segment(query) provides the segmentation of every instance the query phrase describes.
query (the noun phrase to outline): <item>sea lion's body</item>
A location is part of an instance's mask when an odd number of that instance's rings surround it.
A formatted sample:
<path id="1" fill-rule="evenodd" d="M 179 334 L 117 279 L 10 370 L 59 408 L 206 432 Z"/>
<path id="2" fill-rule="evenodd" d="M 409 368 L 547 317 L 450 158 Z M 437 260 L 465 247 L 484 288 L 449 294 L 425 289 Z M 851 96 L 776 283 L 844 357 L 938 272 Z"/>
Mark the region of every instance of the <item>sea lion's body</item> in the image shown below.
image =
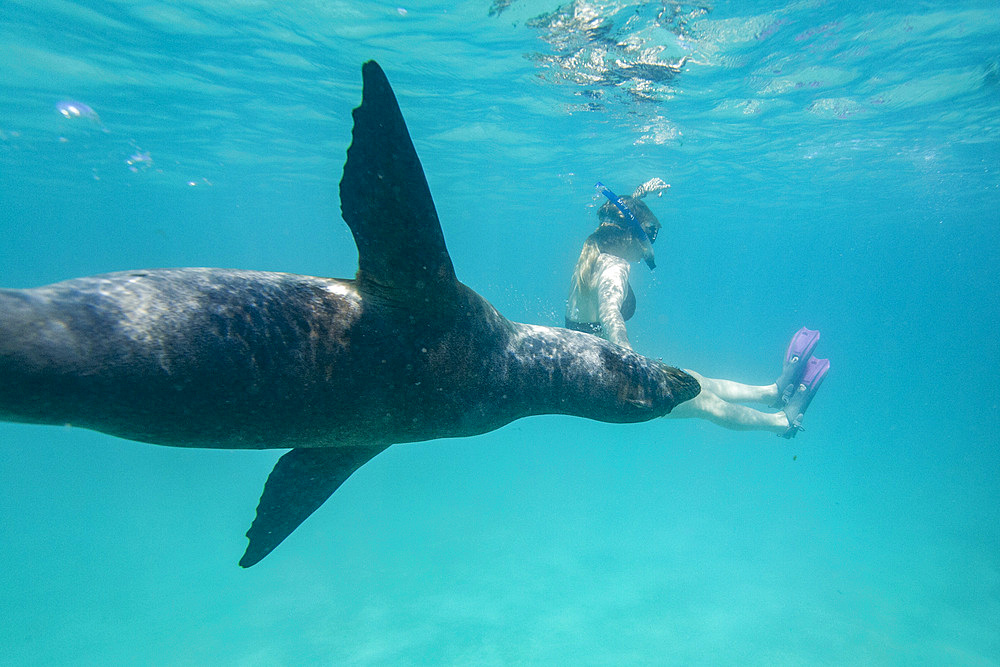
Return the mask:
<path id="1" fill-rule="evenodd" d="M 686 373 L 581 332 L 509 322 L 485 300 L 456 279 L 423 172 L 389 83 L 376 63 L 365 64 L 363 104 L 355 110 L 353 138 L 340 187 L 342 211 L 359 249 L 359 271 L 353 281 L 286 274 L 204 268 L 131 271 L 77 279 L 27 290 L 0 290 L 0 420 L 47 424 L 71 424 L 135 440 L 173 446 L 231 448 L 290 448 L 268 477 L 241 565 L 250 566 L 264 557 L 330 496 L 351 473 L 391 444 L 483 433 L 530 414 L 563 413 L 612 422 L 638 422 L 661 416 L 699 392 L 698 382 Z"/>
<path id="2" fill-rule="evenodd" d="M 460 288 L 461 301 L 427 319 L 418 307 L 403 307 L 360 294 L 354 281 L 265 272 L 192 268 L 124 272 L 77 279 L 29 290 L 0 290 L 0 420 L 80 426 L 130 439 L 166 445 L 239 449 L 372 446 L 484 433 L 531 414 L 565 413 L 607 421 L 641 421 L 666 414 L 677 401 L 663 366 L 592 336 L 571 331 L 509 322 L 471 289 Z"/>

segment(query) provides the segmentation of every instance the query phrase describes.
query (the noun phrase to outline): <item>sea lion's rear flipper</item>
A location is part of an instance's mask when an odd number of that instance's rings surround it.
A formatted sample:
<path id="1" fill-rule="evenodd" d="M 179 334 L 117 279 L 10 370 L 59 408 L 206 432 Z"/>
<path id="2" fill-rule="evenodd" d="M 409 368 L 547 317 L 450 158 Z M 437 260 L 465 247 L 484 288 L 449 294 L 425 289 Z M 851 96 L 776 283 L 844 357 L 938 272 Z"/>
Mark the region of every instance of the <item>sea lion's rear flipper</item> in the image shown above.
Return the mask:
<path id="1" fill-rule="evenodd" d="M 457 282 L 428 186 L 396 99 L 385 75 L 376 62 L 370 61 L 363 65 L 363 93 L 361 105 L 353 111 L 354 126 L 340 187 L 342 215 L 353 233 L 359 254 L 358 286 L 365 292 L 424 309 L 432 302 L 446 302 L 456 290 Z"/>
<path id="2" fill-rule="evenodd" d="M 247 568 L 259 562 L 289 535 L 313 512 L 322 505 L 351 474 L 386 448 L 382 446 L 357 447 L 307 448 L 292 449 L 279 459 L 268 478 L 258 504 L 256 517 L 246 535 L 250 542 L 238 565 Z"/>

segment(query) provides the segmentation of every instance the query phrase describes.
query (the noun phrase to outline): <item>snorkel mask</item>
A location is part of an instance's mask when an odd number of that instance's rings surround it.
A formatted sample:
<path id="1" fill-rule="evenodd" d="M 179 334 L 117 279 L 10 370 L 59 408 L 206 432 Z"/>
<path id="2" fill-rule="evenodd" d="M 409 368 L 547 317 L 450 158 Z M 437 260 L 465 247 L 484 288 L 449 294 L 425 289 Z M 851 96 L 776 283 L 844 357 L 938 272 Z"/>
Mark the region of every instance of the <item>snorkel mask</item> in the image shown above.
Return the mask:
<path id="1" fill-rule="evenodd" d="M 651 270 L 655 268 L 655 262 L 652 244 L 649 237 L 634 214 L 621 197 L 617 196 L 608 188 L 598 181 L 595 186 L 599 193 L 606 197 L 623 215 L 629 228 L 632 230 L 634 236 L 639 242 L 642 248 L 644 261 Z"/>

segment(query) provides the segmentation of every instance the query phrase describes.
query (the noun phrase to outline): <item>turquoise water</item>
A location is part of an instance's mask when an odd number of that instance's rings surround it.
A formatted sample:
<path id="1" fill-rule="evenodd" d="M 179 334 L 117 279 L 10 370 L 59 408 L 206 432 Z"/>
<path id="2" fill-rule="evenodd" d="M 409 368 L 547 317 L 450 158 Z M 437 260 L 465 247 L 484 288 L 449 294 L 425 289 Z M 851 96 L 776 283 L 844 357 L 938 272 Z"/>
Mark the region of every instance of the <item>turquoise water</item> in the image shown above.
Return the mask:
<path id="1" fill-rule="evenodd" d="M 788 337 L 802 324 L 823 331 L 819 351 L 833 366 L 795 441 L 680 420 L 621 426 L 558 416 L 522 420 L 485 436 L 395 446 L 359 471 L 273 554 L 249 571 L 236 567 L 263 482 L 280 452 L 186 450 L 146 445 L 70 428 L 0 424 L 0 664 L 1000 664 L 1000 398 L 997 391 L 1000 239 L 1000 12 L 995 1 L 923 2 L 886 10 L 851 2 L 718 2 L 715 6 L 534 1 L 445 3 L 5 0 L 0 15 L 0 285 L 19 288 L 123 268 L 221 266 L 349 277 L 357 257 L 336 194 L 364 59 L 377 58 L 392 81 L 424 166 L 459 277 L 514 320 L 558 325 L 578 248 L 595 223 L 595 180 L 623 192 L 656 175 L 674 186 L 651 206 L 662 222 L 655 273 L 637 265 L 633 273 L 639 308 L 628 329 L 638 351 L 711 375 L 759 383 L 774 381 Z"/>

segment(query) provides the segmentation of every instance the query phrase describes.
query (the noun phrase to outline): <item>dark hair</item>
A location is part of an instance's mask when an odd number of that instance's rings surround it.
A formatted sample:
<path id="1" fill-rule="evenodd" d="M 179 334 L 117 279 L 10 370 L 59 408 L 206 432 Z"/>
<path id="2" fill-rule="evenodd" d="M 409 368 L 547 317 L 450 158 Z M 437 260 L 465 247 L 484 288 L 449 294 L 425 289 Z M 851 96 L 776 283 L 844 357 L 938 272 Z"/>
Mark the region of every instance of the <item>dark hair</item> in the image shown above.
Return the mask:
<path id="1" fill-rule="evenodd" d="M 622 200 L 631 211 L 652 240 L 661 227 L 660 222 L 645 203 L 638 199 L 628 196 L 622 196 Z M 598 210 L 598 217 L 602 224 L 611 223 L 626 230 L 624 216 L 621 212 L 612 202 L 608 201 Z"/>

